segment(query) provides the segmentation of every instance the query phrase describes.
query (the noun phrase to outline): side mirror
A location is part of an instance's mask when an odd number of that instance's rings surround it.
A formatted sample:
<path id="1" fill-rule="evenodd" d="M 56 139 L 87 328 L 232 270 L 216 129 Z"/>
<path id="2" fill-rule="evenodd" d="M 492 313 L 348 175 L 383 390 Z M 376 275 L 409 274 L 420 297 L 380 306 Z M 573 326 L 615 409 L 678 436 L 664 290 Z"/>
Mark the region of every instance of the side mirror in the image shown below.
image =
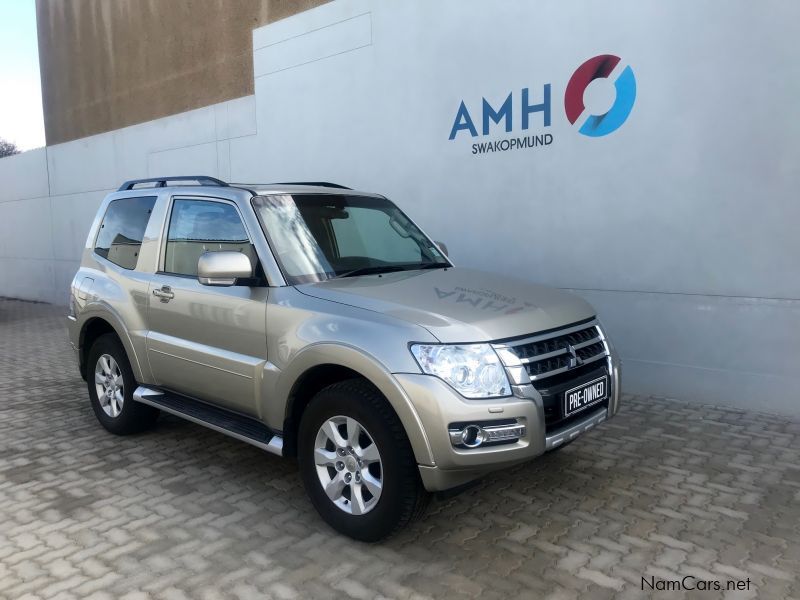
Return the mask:
<path id="1" fill-rule="evenodd" d="M 240 252 L 227 251 L 207 252 L 201 255 L 198 261 L 198 279 L 201 284 L 212 286 L 234 286 L 238 278 L 251 278 L 253 274 L 253 267 L 248 256 Z"/>
<path id="2" fill-rule="evenodd" d="M 435 243 L 439 249 L 445 256 L 445 257 L 449 257 L 449 252 L 447 247 L 444 243 L 439 241 L 435 241 Z"/>

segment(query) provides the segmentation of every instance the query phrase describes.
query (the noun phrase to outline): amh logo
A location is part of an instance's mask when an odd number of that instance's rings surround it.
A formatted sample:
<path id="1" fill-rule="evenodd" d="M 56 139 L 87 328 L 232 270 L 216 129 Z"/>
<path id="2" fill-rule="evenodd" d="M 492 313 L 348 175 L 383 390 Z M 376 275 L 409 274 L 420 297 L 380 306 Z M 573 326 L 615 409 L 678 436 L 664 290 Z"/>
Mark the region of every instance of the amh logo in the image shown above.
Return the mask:
<path id="1" fill-rule="evenodd" d="M 473 138 L 490 135 L 493 127 L 502 125 L 506 133 L 511 133 L 518 118 L 521 131 L 526 131 L 531 127 L 534 115 L 541 114 L 543 127 L 551 126 L 551 83 L 543 84 L 541 95 L 522 88 L 518 113 L 515 109 L 514 94 L 510 92 L 499 107 L 492 106 L 486 98 L 482 98 L 480 118 L 476 123 L 465 102 L 461 101 L 450 131 L 449 139 L 454 140 L 463 131 Z M 603 114 L 590 114 L 580 126 L 579 133 L 591 137 L 602 137 L 618 129 L 626 120 L 631 113 L 636 96 L 636 81 L 631 66 L 626 66 L 614 81 L 615 99 L 610 109 Z M 591 82 L 597 79 L 610 77 L 621 61 L 620 57 L 605 53 L 589 59 L 579 66 L 571 77 L 565 90 L 564 103 L 567 119 L 573 125 L 580 121 L 586 109 L 584 102 L 584 93 Z M 550 145 L 552 134 L 545 134 L 473 144 L 473 154 Z"/>
<path id="2" fill-rule="evenodd" d="M 496 109 L 483 97 L 482 102 L 482 136 L 490 135 L 491 122 L 498 126 L 503 120 L 506 133 L 513 130 L 513 93 L 509 93 L 500 108 Z M 520 110 L 522 130 L 528 130 L 532 113 L 542 113 L 544 126 L 548 127 L 551 123 L 551 85 L 546 83 L 543 87 L 543 102 L 531 104 L 529 89 L 524 87 L 521 91 L 521 99 Z M 473 138 L 479 135 L 471 115 L 463 99 L 456 114 L 449 138 L 452 141 L 460 131 L 464 130 L 469 132 Z"/>
<path id="3" fill-rule="evenodd" d="M 632 110 L 636 95 L 636 79 L 630 66 L 626 66 L 614 82 L 616 93 L 616 98 L 613 105 L 606 113 L 599 115 L 590 115 L 580 128 L 579 132 L 584 135 L 592 137 L 599 137 L 607 135 L 619 128 L 628 117 Z M 614 55 L 607 54 L 593 57 L 584 62 L 573 74 L 566 88 L 564 100 L 566 115 L 570 123 L 575 124 L 584 112 L 585 108 L 583 100 L 585 90 L 590 83 L 596 79 L 603 78 L 608 78 L 620 62 L 620 58 Z"/>

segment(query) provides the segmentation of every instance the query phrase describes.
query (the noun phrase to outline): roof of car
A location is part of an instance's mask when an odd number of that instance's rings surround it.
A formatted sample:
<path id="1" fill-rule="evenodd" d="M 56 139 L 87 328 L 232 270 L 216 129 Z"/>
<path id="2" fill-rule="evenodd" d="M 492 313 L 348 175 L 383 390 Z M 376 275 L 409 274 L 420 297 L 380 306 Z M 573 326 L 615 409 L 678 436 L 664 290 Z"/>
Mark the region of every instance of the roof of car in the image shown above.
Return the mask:
<path id="1" fill-rule="evenodd" d="M 211 188 L 219 189 L 232 188 L 244 189 L 257 194 L 299 193 L 366 195 L 374 196 L 377 194 L 356 191 L 340 184 L 322 181 L 313 181 L 252 184 L 238 183 L 229 183 L 208 175 L 175 175 L 130 180 L 123 183 L 117 191 L 122 192 L 132 192 L 155 188 L 175 187 L 186 188 L 201 188 L 205 191 Z"/>
<path id="2" fill-rule="evenodd" d="M 305 193 L 355 195 L 377 195 L 373 193 L 364 192 L 343 187 L 327 185 L 316 185 L 297 183 L 270 183 L 266 184 L 250 183 L 230 183 L 229 186 L 248 189 L 257 194 L 296 193 Z"/>

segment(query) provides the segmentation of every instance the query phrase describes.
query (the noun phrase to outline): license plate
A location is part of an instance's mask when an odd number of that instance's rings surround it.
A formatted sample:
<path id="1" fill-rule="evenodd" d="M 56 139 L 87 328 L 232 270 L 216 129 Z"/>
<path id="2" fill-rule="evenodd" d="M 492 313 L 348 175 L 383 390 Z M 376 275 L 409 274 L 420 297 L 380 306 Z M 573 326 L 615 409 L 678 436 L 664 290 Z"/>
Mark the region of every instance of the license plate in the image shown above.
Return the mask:
<path id="1" fill-rule="evenodd" d="M 608 396 L 607 376 L 603 376 L 566 391 L 564 394 L 564 415 L 565 417 L 581 411 L 588 407 L 605 400 Z"/>

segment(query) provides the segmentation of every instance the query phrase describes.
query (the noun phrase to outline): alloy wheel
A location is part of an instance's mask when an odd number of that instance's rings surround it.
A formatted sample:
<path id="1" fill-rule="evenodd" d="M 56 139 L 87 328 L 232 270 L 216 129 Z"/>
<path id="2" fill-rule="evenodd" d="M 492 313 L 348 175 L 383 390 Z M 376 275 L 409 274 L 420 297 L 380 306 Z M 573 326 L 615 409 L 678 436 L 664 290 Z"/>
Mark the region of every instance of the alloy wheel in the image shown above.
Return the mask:
<path id="1" fill-rule="evenodd" d="M 108 416 L 115 418 L 121 413 L 124 400 L 124 385 L 123 376 L 119 366 L 113 357 L 108 354 L 102 354 L 97 361 L 95 369 L 95 388 L 97 393 L 97 397 L 101 407 Z"/>
<path id="2" fill-rule="evenodd" d="M 315 439 L 314 458 L 317 474 L 323 489 L 330 500 L 341 510 L 351 515 L 362 515 L 371 511 L 377 504 L 383 488 L 383 470 L 379 451 L 372 437 L 362 424 L 351 417 L 335 416 L 326 420 L 319 429 Z"/>

